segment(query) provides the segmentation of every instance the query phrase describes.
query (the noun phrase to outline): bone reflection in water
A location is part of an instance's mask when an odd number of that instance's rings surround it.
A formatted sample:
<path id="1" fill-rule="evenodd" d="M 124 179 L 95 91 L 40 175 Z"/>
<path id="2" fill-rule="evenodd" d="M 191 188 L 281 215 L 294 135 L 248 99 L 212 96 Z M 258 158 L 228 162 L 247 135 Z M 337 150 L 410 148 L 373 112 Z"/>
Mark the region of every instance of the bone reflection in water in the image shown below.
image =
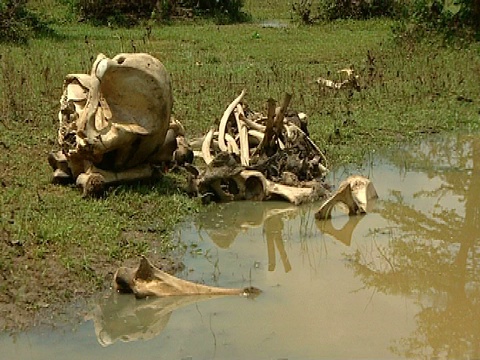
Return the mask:
<path id="1" fill-rule="evenodd" d="M 283 233 L 284 223 L 281 215 L 272 216 L 266 219 L 264 223 L 264 233 L 266 237 L 267 242 L 268 260 L 268 271 L 274 271 L 276 266 L 275 246 L 277 247 L 281 259 L 286 273 L 291 270 L 291 265 L 288 259 L 288 256 L 285 250 L 283 239 Z"/>
<path id="2" fill-rule="evenodd" d="M 256 228 L 264 226 L 264 222 L 271 217 L 283 214 L 298 214 L 299 207 L 283 202 L 273 202 L 240 202 L 227 204 L 213 216 L 210 212 L 205 216 L 200 215 L 197 221 L 199 229 L 204 230 L 218 247 L 223 248 L 229 248 L 236 238 L 241 232 L 250 228 Z"/>
<path id="3" fill-rule="evenodd" d="M 284 202 L 270 202 L 252 202 L 248 203 L 240 202 L 225 205 L 218 215 L 212 217 L 210 213 L 207 217 L 199 217 L 199 228 L 205 230 L 215 244 L 221 248 L 229 248 L 241 232 L 248 229 L 263 227 L 263 232 L 266 239 L 268 258 L 268 271 L 275 271 L 276 263 L 275 247 L 277 248 L 286 273 L 292 270 L 285 247 L 283 239 L 284 221 L 288 218 L 297 217 L 301 208 Z"/>
<path id="4" fill-rule="evenodd" d="M 253 227 L 258 227 L 263 224 L 265 211 L 263 204 L 252 202 L 239 202 L 236 203 L 221 205 L 221 209 L 212 216 L 212 213 L 209 213 L 205 216 L 200 215 L 197 221 L 199 228 L 205 231 L 216 245 L 223 249 L 229 248 L 243 229 Z"/>
<path id="5" fill-rule="evenodd" d="M 93 319 L 96 337 L 99 343 L 105 347 L 113 344 L 118 341 L 127 342 L 142 340 L 149 340 L 159 335 L 166 327 L 173 311 L 183 307 L 197 302 L 216 298 L 223 295 L 200 295 L 156 297 L 140 300 L 136 300 L 134 296 L 122 295 L 113 292 L 109 297 L 102 299 L 97 306 L 93 313 Z"/>
<path id="6" fill-rule="evenodd" d="M 356 227 L 363 218 L 365 216 L 359 215 L 356 215 L 347 217 L 347 222 L 342 225 L 339 229 L 334 226 L 334 219 L 330 218 L 326 220 L 318 221 L 317 219 L 317 227 L 322 233 L 330 235 L 347 246 L 351 246 L 352 236 L 354 231 Z"/>

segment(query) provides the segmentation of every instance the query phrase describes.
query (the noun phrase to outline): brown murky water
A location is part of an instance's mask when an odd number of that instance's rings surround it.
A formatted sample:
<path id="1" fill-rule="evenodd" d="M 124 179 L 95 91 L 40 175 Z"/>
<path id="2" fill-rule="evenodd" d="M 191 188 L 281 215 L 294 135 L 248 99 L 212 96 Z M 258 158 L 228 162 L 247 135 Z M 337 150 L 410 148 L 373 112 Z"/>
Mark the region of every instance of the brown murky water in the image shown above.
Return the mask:
<path id="1" fill-rule="evenodd" d="M 314 216 L 318 204 L 298 208 L 284 203 L 235 203 L 218 206 L 192 223 L 181 225 L 176 235 L 189 245 L 185 271 L 179 276 L 193 280 L 227 287 L 256 286 L 264 291 L 255 299 L 236 297 L 206 298 L 175 298 L 138 301 L 128 296 L 111 296 L 100 301 L 92 311 L 90 320 L 72 330 L 24 333 L 13 339 L 7 336 L 0 337 L 3 359 L 93 358 L 112 359 L 126 358 L 145 359 L 282 359 L 359 358 L 480 358 L 480 268 L 479 264 L 480 210 L 480 137 L 459 136 L 432 140 L 385 157 L 372 156 L 367 167 L 358 171 L 337 171 L 330 179 L 335 184 L 351 173 L 361 173 L 372 178 L 380 198 L 371 214 L 349 218 L 337 212 L 333 221 L 315 221 Z"/>

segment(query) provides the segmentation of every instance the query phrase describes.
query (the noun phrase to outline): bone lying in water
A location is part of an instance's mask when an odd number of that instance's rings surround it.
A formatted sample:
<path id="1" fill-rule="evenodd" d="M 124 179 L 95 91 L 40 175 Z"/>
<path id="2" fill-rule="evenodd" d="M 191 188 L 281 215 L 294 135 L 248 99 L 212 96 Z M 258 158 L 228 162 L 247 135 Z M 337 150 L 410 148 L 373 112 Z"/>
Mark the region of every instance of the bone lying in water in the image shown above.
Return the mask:
<path id="1" fill-rule="evenodd" d="M 370 211 L 374 201 L 378 196 L 372 182 L 368 179 L 359 175 L 355 175 L 349 177 L 339 185 L 338 190 L 326 201 L 322 205 L 315 215 L 317 219 L 326 219 L 331 217 L 331 212 L 334 206 L 339 203 L 345 204 L 348 208 L 349 215 L 360 214 Z"/>
<path id="2" fill-rule="evenodd" d="M 149 298 L 144 301 L 137 301 L 134 297 L 126 296 L 114 293 L 108 298 L 102 298 L 96 307 L 92 315 L 95 331 L 99 344 L 105 347 L 109 346 L 117 342 L 129 342 L 150 340 L 161 334 L 167 327 L 173 312 L 186 306 L 203 301 L 211 300 L 219 297 L 222 295 L 198 295 L 155 297 Z"/>
<path id="3" fill-rule="evenodd" d="M 137 269 L 121 268 L 116 272 L 114 279 L 115 287 L 117 291 L 127 293 L 132 293 L 138 298 L 143 298 L 153 296 L 168 296 L 191 295 L 242 295 L 247 296 L 259 294 L 260 290 L 253 287 L 243 288 L 223 288 L 204 285 L 180 279 L 161 270 L 152 265 L 145 257 L 143 256 Z"/>

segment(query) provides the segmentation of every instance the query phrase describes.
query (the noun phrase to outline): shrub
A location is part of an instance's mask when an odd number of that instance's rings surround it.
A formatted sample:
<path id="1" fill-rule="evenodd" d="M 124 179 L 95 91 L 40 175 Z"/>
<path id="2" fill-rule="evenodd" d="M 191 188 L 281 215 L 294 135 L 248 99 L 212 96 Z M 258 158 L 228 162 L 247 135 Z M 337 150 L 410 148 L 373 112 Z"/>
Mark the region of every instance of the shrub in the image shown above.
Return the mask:
<path id="1" fill-rule="evenodd" d="M 394 0 L 325 0 L 321 2 L 321 11 L 326 19 L 330 20 L 350 18 L 359 19 L 364 19 L 383 16 L 392 17 L 396 14 L 398 2 Z"/>
<path id="2" fill-rule="evenodd" d="M 300 0 L 292 3 L 292 10 L 294 14 L 298 17 L 302 23 L 307 24 L 312 24 L 320 18 L 319 9 L 321 8 L 318 6 L 314 6 L 311 0 Z"/>
<path id="3" fill-rule="evenodd" d="M 364 19 L 383 16 L 392 17 L 396 16 L 402 11 L 403 3 L 398 0 L 310 0 L 299 0 L 292 3 L 292 7 L 293 13 L 297 15 L 303 23 L 312 23 L 318 20 L 323 20 L 330 21 L 338 19 Z"/>
<path id="4" fill-rule="evenodd" d="M 432 33 L 440 33 L 448 38 L 459 37 L 468 39 L 475 37 L 480 40 L 480 0 L 455 0 L 451 1 L 443 0 L 297 0 L 292 3 L 292 11 L 304 24 L 311 24 L 319 20 L 330 21 L 338 19 L 363 19 L 384 16 L 400 20 L 394 27 L 394 34 L 399 38 L 420 39 Z"/>
<path id="5" fill-rule="evenodd" d="M 134 1 L 128 0 L 61 0 L 69 5 L 72 12 L 78 14 L 82 19 L 90 21 L 94 24 L 101 25 L 113 24 L 123 26 L 132 26 L 137 24 L 141 21 L 153 18 L 157 20 L 164 20 L 179 14 L 194 14 L 198 16 L 214 17 L 220 22 L 235 22 L 247 19 L 246 13 L 242 12 L 243 0 L 138 0 Z"/>
<path id="6" fill-rule="evenodd" d="M 242 8 L 244 4 L 244 0 L 188 0 L 182 2 L 185 7 L 190 7 L 199 15 L 215 17 L 220 22 L 224 23 L 239 22 L 247 20 L 248 18 L 247 14 L 242 11 Z"/>
<path id="7" fill-rule="evenodd" d="M 403 17 L 394 29 L 394 34 L 399 38 L 405 39 L 406 38 L 420 39 L 425 37 L 432 33 L 440 34 L 449 39 L 460 37 L 466 39 L 475 37 L 480 38 L 480 0 L 457 0 L 453 2 L 453 6 L 446 6 L 445 0 L 412 0 Z"/>
<path id="8" fill-rule="evenodd" d="M 52 32 L 46 23 L 40 20 L 38 16 L 27 8 L 27 0 L 5 0 L 0 2 L 0 42 L 10 42 L 25 43 L 29 38 L 38 34 L 44 34 Z"/>
<path id="9" fill-rule="evenodd" d="M 102 25 L 113 24 L 126 27 L 136 25 L 140 20 L 149 18 L 157 5 L 157 0 L 138 0 L 134 1 L 128 0 L 71 0 L 69 3 L 72 11 L 78 14 L 81 18 L 83 20 L 89 21 L 95 25 Z"/>

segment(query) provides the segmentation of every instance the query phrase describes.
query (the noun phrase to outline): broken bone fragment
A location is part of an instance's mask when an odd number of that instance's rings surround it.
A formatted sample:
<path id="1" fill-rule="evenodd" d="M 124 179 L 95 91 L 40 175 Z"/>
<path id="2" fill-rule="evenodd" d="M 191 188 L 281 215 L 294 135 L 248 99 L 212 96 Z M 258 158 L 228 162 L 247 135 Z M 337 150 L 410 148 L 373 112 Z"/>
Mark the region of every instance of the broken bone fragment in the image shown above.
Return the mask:
<path id="1" fill-rule="evenodd" d="M 361 88 L 359 82 L 359 76 L 355 74 L 355 70 L 352 68 L 346 68 L 338 71 L 338 73 L 346 75 L 346 79 L 337 82 L 332 80 L 323 78 L 324 77 L 320 77 L 315 81 L 320 85 L 332 89 L 336 90 L 345 89 L 354 89 L 360 92 Z"/>
<path id="2" fill-rule="evenodd" d="M 315 216 L 318 220 L 331 218 L 331 212 L 335 205 L 340 203 L 345 205 L 348 209 L 348 214 L 351 215 L 368 213 L 373 206 L 374 200 L 378 198 L 378 196 L 373 184 L 368 178 L 360 175 L 354 175 L 349 177 L 340 184 L 337 191 L 322 204 Z"/>
<path id="3" fill-rule="evenodd" d="M 163 271 L 151 264 L 147 257 L 142 257 L 138 268 L 134 269 L 122 267 L 118 269 L 114 277 L 114 286 L 117 291 L 121 293 L 133 293 L 136 298 L 172 296 L 197 295 L 241 295 L 251 297 L 258 295 L 261 291 L 255 287 L 239 288 L 224 288 L 205 285 L 192 282 L 178 278 Z"/>

